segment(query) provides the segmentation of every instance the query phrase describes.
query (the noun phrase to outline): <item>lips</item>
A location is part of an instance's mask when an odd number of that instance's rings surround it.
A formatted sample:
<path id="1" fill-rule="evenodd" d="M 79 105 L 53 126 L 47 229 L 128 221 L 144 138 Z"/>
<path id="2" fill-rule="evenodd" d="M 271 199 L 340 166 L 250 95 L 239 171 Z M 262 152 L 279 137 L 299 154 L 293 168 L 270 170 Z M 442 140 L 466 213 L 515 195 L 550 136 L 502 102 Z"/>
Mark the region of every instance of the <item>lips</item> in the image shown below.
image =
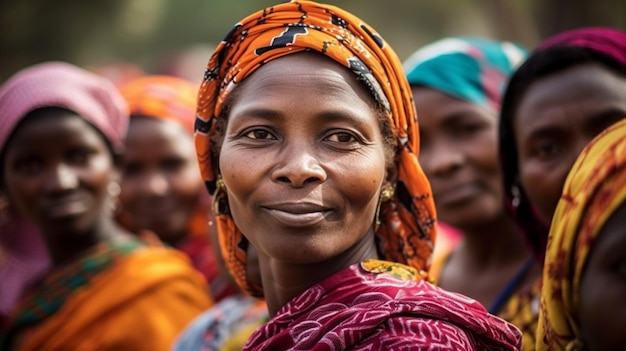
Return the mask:
<path id="1" fill-rule="evenodd" d="M 450 206 L 451 205 L 459 205 L 467 202 L 471 200 L 478 195 L 481 191 L 481 187 L 475 181 L 470 183 L 466 183 L 446 188 L 445 190 L 441 190 L 434 193 L 434 199 L 437 204 Z"/>
<path id="2" fill-rule="evenodd" d="M 314 225 L 325 219 L 327 215 L 331 212 L 330 208 L 321 205 L 310 203 L 286 203 L 274 204 L 267 206 L 263 206 L 264 210 L 277 221 L 287 226 L 294 227 L 304 227 Z"/>
<path id="3" fill-rule="evenodd" d="M 47 217 L 53 219 L 75 216 L 85 212 L 90 208 L 87 200 L 81 197 L 77 196 L 70 196 L 72 197 L 57 198 L 48 200 L 43 204 L 42 209 L 43 214 Z"/>

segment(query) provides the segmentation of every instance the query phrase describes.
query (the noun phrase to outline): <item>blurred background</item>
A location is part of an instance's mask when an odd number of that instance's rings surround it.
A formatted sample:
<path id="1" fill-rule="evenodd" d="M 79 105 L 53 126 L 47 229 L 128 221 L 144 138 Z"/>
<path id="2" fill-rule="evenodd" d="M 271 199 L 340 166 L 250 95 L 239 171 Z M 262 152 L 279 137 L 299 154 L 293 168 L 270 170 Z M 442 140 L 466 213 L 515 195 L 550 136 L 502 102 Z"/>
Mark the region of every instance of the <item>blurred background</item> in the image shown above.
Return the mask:
<path id="1" fill-rule="evenodd" d="M 0 0 L 0 83 L 17 70 L 32 64 L 48 60 L 64 60 L 86 67 L 102 71 L 114 79 L 138 71 L 149 73 L 168 73 L 199 81 L 213 47 L 236 22 L 254 11 L 281 1 L 252 0 Z M 515 41 L 530 49 L 543 38 L 563 30 L 583 26 L 600 25 L 626 29 L 626 1 L 618 0 L 326 0 L 357 15 L 374 27 L 392 45 L 402 61 L 418 47 L 445 36 L 468 35 Z"/>

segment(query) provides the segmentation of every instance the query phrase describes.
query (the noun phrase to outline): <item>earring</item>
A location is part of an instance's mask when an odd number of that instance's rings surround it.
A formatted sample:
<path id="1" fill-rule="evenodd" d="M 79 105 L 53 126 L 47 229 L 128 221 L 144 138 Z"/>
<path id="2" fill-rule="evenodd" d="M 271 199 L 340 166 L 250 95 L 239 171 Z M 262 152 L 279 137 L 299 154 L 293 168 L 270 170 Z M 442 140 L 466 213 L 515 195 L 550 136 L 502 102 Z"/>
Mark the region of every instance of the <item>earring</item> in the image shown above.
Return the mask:
<path id="1" fill-rule="evenodd" d="M 511 203 L 514 208 L 517 208 L 519 205 L 521 201 L 520 199 L 521 197 L 521 192 L 516 182 L 515 184 L 513 184 L 511 188 L 511 192 L 512 196 Z"/>
<path id="2" fill-rule="evenodd" d="M 227 189 L 225 184 L 221 176 L 218 176 L 215 182 L 215 191 L 213 192 L 212 201 L 213 210 L 215 215 L 229 214 L 229 209 L 227 201 L 226 191 Z"/>
<path id="3" fill-rule="evenodd" d="M 395 190 L 391 185 L 386 185 L 381 191 L 379 199 L 376 210 L 375 218 L 374 231 L 377 231 L 379 228 L 381 223 L 380 216 L 380 211 L 382 203 L 392 200 Z"/>
<path id="4" fill-rule="evenodd" d="M 110 182 L 107 186 L 107 192 L 112 202 L 111 206 L 111 210 L 115 213 L 119 213 L 121 206 L 120 202 L 119 201 L 119 196 L 121 192 L 121 186 L 116 182 Z"/>

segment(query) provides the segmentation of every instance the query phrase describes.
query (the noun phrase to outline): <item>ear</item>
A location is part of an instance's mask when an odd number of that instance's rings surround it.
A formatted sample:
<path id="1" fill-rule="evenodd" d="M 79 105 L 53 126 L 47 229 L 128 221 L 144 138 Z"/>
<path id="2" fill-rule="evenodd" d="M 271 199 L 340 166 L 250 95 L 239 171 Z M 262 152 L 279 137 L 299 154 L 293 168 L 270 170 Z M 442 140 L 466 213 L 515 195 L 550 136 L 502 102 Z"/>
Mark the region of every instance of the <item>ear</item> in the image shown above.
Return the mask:
<path id="1" fill-rule="evenodd" d="M 395 189 L 395 186 L 398 180 L 398 168 L 396 163 L 389 167 L 387 167 L 386 172 L 385 179 L 384 183 L 392 185 Z"/>
<path id="2" fill-rule="evenodd" d="M 113 164 L 116 169 L 121 170 L 124 164 L 125 158 L 126 149 L 125 148 L 121 146 L 116 146 L 112 151 Z"/>

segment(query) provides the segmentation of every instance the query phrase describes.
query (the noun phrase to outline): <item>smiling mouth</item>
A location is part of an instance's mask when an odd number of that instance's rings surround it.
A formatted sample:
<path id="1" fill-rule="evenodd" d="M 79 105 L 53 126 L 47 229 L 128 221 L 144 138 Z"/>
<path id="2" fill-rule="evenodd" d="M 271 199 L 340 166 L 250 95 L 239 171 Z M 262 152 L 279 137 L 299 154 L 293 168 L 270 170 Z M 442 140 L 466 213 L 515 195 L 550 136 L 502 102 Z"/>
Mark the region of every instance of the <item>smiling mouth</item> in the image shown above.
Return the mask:
<path id="1" fill-rule="evenodd" d="M 44 212 L 47 217 L 52 219 L 56 219 L 68 217 L 75 216 L 87 211 L 88 207 L 84 201 L 77 199 L 66 201 L 61 201 L 47 204 L 44 209 Z"/>
<path id="2" fill-rule="evenodd" d="M 263 207 L 275 220 L 287 226 L 294 227 L 304 227 L 314 225 L 324 220 L 331 211 L 329 208 L 313 204 L 303 203 L 298 203 L 296 204 L 282 204 Z"/>
<path id="3" fill-rule="evenodd" d="M 479 187 L 475 184 L 466 184 L 455 188 L 434 194 L 434 199 L 436 203 L 448 205 L 455 205 L 463 203 L 469 201 L 476 196 L 479 192 Z"/>

